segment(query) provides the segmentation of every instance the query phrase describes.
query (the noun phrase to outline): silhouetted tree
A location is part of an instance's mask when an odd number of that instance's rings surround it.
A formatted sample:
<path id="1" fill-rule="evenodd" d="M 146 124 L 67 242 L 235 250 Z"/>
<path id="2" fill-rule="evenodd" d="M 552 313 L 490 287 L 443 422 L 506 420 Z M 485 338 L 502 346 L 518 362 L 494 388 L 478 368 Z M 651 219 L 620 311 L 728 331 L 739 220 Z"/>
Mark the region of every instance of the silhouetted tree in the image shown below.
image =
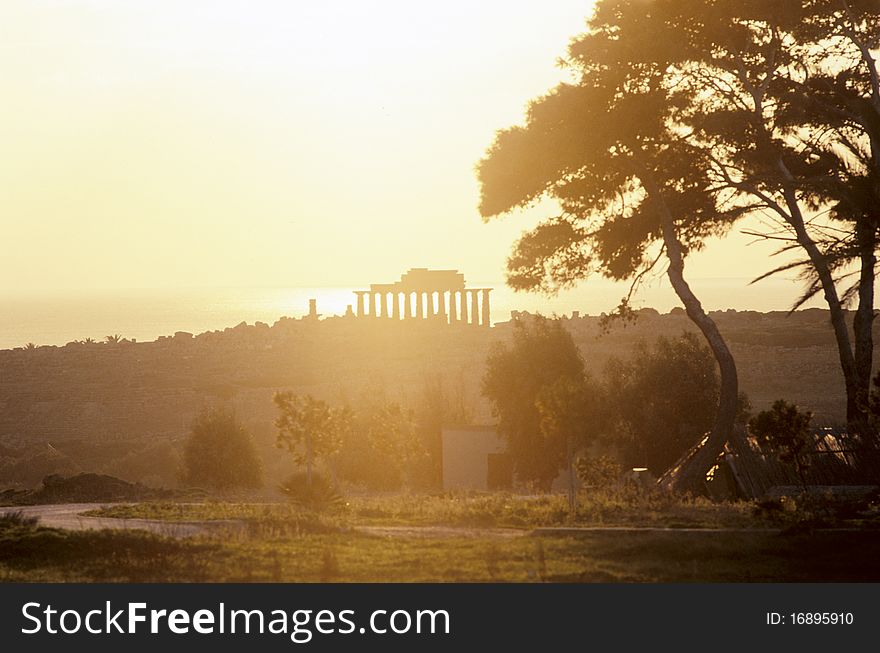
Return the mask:
<path id="1" fill-rule="evenodd" d="M 190 484 L 222 490 L 260 487 L 262 479 L 262 467 L 250 434 L 238 421 L 231 411 L 219 408 L 206 411 L 199 415 L 194 422 L 183 452 L 184 481 Z"/>
<path id="2" fill-rule="evenodd" d="M 612 359 L 607 366 L 604 377 L 606 409 L 608 413 L 608 427 L 627 467 L 644 466 L 659 476 L 691 447 L 699 441 L 712 426 L 719 393 L 719 383 L 714 359 L 710 350 L 701 343 L 694 333 L 686 333 L 675 339 L 660 337 L 650 347 L 643 341 L 638 343 L 627 360 Z"/>
<path id="3" fill-rule="evenodd" d="M 637 283 L 663 259 L 672 287 L 711 348 L 721 373 L 720 400 L 707 445 L 695 456 L 677 482 L 680 489 L 701 491 L 708 470 L 734 430 L 738 391 L 736 366 L 725 340 L 684 277 L 686 253 L 700 248 L 708 236 L 722 233 L 746 211 L 742 206 L 721 207 L 715 202 L 710 162 L 704 157 L 696 157 L 673 124 L 683 91 L 666 85 L 666 65 L 648 60 L 637 66 L 631 65 L 633 43 L 619 41 L 618 26 L 607 23 L 601 10 L 591 24 L 592 31 L 572 43 L 566 65 L 577 81 L 563 84 L 529 105 L 526 125 L 501 131 L 478 169 L 481 186 L 480 212 L 485 219 L 531 205 L 542 197 L 557 200 L 561 212 L 522 237 L 508 261 L 508 283 L 516 289 L 552 291 L 572 285 L 592 272 Z M 643 3 L 599 3 L 609 11 L 612 4 L 633 21 L 644 19 Z"/>
<path id="4" fill-rule="evenodd" d="M 808 463 L 803 451 L 807 446 L 811 435 L 809 426 L 812 418 L 811 411 L 800 411 L 797 406 L 782 400 L 776 400 L 769 411 L 762 411 L 748 422 L 751 432 L 763 446 L 778 454 L 780 461 L 794 465 L 801 481 L 802 487 L 806 488 L 806 479 L 805 475 Z"/>
<path id="5" fill-rule="evenodd" d="M 794 307 L 821 292 L 828 306 L 847 392 L 847 419 L 852 432 L 866 431 L 868 398 L 873 356 L 874 283 L 880 212 L 880 78 L 873 50 L 880 41 L 880 4 L 875 0 L 782 0 L 777 2 L 657 0 L 646 3 L 617 0 L 599 1 L 591 26 L 596 34 L 606 35 L 613 46 L 598 56 L 632 84 L 640 84 L 646 70 L 652 71 L 654 83 L 670 91 L 669 125 L 693 158 L 706 160 L 713 183 L 709 188 L 720 206 L 738 205 L 758 212 L 773 225 L 755 234 L 782 243 L 782 251 L 800 251 L 805 257 L 769 272 L 799 270 L 808 286 Z M 853 319 L 854 342 L 847 327 L 845 305 L 854 297 L 859 303 Z M 849 263 L 858 262 L 857 281 L 841 289 L 837 286 L 849 276 Z"/>
<path id="6" fill-rule="evenodd" d="M 560 321 L 539 317 L 515 321 L 512 344 L 496 343 L 491 349 L 483 382 L 483 393 L 490 401 L 498 421 L 498 432 L 505 438 L 518 478 L 522 481 L 532 483 L 543 490 L 548 490 L 553 480 L 566 463 L 568 426 L 571 419 L 571 400 L 574 390 L 584 384 L 584 363 L 573 340 Z M 552 405 L 565 404 L 564 412 L 549 414 Z M 538 400 L 545 406 L 544 429 Z"/>
<path id="7" fill-rule="evenodd" d="M 578 474 L 575 465 L 575 456 L 579 447 L 591 439 L 598 439 L 600 428 L 597 406 L 597 390 L 585 374 L 571 376 L 563 376 L 540 390 L 536 400 L 536 404 L 540 417 L 541 432 L 546 442 L 563 444 L 565 453 L 565 467 L 568 473 L 568 489 L 569 509 L 574 511 L 576 504 L 576 493 L 575 480 Z"/>

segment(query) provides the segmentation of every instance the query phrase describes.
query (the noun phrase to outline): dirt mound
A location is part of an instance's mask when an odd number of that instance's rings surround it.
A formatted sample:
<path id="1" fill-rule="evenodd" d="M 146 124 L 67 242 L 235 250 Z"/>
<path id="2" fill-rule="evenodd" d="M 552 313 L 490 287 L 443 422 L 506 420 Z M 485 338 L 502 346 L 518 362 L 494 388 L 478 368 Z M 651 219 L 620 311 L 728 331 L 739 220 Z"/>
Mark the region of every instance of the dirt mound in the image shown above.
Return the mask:
<path id="1" fill-rule="evenodd" d="M 28 491 L 8 490 L 0 493 L 0 504 L 27 505 L 65 503 L 139 501 L 154 499 L 170 498 L 173 493 L 168 490 L 154 489 L 138 483 L 131 483 L 112 476 L 92 473 L 83 473 L 68 477 L 55 474 L 45 477 L 37 489 Z"/>

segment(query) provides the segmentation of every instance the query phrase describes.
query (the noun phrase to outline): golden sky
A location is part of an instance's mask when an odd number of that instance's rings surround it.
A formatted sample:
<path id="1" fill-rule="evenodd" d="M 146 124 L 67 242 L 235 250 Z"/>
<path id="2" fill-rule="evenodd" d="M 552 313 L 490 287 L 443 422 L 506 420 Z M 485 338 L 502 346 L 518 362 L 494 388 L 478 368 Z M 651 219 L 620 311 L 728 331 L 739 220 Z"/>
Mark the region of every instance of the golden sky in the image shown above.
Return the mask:
<path id="1" fill-rule="evenodd" d="M 291 286 L 354 285 L 393 280 L 411 266 L 458 268 L 471 280 L 501 280 L 507 253 L 520 232 L 553 207 L 483 225 L 478 215 L 474 167 L 498 129 L 521 121 L 526 102 L 564 78 L 555 64 L 571 37 L 584 29 L 589 0 L 446 0 L 435 4 L 402 0 L 273 1 L 261 0 L 4 0 L 0 5 L 0 74 L 4 96 L 0 108 L 0 205 L 5 246 L 0 262 L 0 291 L 192 286 Z M 694 277 L 749 277 L 767 269 L 768 246 L 742 247 L 750 239 L 739 235 L 694 258 L 689 270 Z"/>

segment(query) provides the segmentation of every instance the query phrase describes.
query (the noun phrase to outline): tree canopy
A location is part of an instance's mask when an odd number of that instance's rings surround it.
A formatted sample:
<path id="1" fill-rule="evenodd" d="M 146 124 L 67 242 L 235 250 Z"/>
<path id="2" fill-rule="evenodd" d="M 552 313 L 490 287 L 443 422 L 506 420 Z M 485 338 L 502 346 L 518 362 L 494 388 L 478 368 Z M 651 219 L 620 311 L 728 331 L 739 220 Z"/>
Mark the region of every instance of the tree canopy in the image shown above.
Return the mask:
<path id="1" fill-rule="evenodd" d="M 712 192 L 714 182 L 710 160 L 698 155 L 676 127 L 676 116 L 691 99 L 692 91 L 668 84 L 667 63 L 638 55 L 641 45 L 619 37 L 622 26 L 602 23 L 610 7 L 622 10 L 613 16 L 617 22 L 651 23 L 651 16 L 627 2 L 600 2 L 589 33 L 572 42 L 566 64 L 577 81 L 562 84 L 529 105 L 525 126 L 502 130 L 477 169 L 481 185 L 480 212 L 486 218 L 522 208 L 542 198 L 556 199 L 561 211 L 521 237 L 508 261 L 508 281 L 514 288 L 551 291 L 570 285 L 594 272 L 617 279 L 639 280 L 663 259 L 670 283 L 712 349 L 721 372 L 720 402 L 706 451 L 695 457 L 681 484 L 688 489 L 699 489 L 717 453 L 733 434 L 738 388 L 736 367 L 726 342 L 684 277 L 685 256 L 702 246 L 708 236 L 723 234 L 750 207 L 719 204 Z"/>
<path id="2" fill-rule="evenodd" d="M 276 445 L 280 447 L 286 447 L 293 455 L 295 462 L 306 467 L 307 483 L 311 487 L 313 466 L 318 459 L 326 459 L 338 450 L 344 433 L 351 425 L 351 412 L 344 408 L 333 409 L 325 402 L 310 395 L 297 395 L 290 391 L 276 393 L 273 398 L 279 412 L 274 424 L 278 430 Z"/>
<path id="3" fill-rule="evenodd" d="M 423 475 L 428 462 L 428 453 L 417 430 L 414 413 L 395 402 L 383 401 L 353 414 L 352 428 L 345 433 L 339 453 L 333 458 L 339 475 L 348 481 L 375 490 L 395 490 L 405 486 L 412 488 L 419 474 Z"/>
<path id="4" fill-rule="evenodd" d="M 658 477 L 711 429 L 718 400 L 719 383 L 713 357 L 710 350 L 691 332 L 674 339 L 662 337 L 650 345 L 640 342 L 627 359 L 611 359 L 603 376 L 607 427 L 626 467 L 646 467 Z"/>
<path id="5" fill-rule="evenodd" d="M 696 3 L 679 0 L 599 0 L 585 34 L 573 39 L 563 63 L 573 77 L 529 105 L 525 125 L 502 130 L 478 167 L 481 190 L 480 212 L 486 219 L 550 198 L 560 210 L 519 239 L 508 261 L 508 282 L 515 288 L 552 292 L 594 273 L 638 283 L 658 262 L 664 262 L 671 285 L 712 349 L 721 374 L 720 399 L 709 442 L 686 471 L 692 488 L 733 431 L 738 390 L 735 365 L 726 344 L 684 277 L 684 258 L 714 235 L 723 235 L 743 215 L 759 215 L 766 226 L 756 234 L 780 242 L 782 251 L 800 251 L 804 258 L 769 271 L 799 270 L 808 285 L 794 307 L 820 291 L 829 307 L 847 393 L 847 417 L 852 431 L 866 431 L 873 345 L 875 255 L 880 221 L 880 80 L 874 55 L 880 41 L 880 4 L 874 0 L 786 0 L 770 3 L 753 0 L 712 0 Z M 851 338 L 844 308 L 852 298 L 858 301 Z M 855 283 L 840 288 L 854 260 L 858 266 Z"/>
<path id="6" fill-rule="evenodd" d="M 183 480 L 190 484 L 222 490 L 260 487 L 262 480 L 262 467 L 250 434 L 237 420 L 232 411 L 219 408 L 205 411 L 196 418 L 191 428 L 191 433 L 184 447 L 183 458 Z"/>
<path id="7" fill-rule="evenodd" d="M 583 360 L 571 336 L 559 320 L 538 317 L 516 321 L 511 344 L 496 343 L 489 354 L 483 384 L 483 393 L 490 401 L 498 421 L 498 430 L 507 443 L 507 451 L 511 456 L 516 474 L 520 480 L 546 490 L 567 462 L 567 452 L 568 424 L 550 423 L 551 419 L 566 419 L 565 410 L 541 411 L 541 403 L 559 408 L 558 403 L 571 404 L 566 399 L 571 388 L 581 389 L 586 382 Z"/>
<path id="8" fill-rule="evenodd" d="M 572 58 L 597 56 L 592 41 L 599 35 L 613 45 L 607 49 L 614 69 L 634 80 L 646 69 L 652 70 L 658 84 L 675 96 L 666 122 L 693 158 L 705 161 L 709 183 L 706 188 L 720 208 L 738 207 L 759 215 L 765 226 L 754 234 L 781 243 L 781 252 L 801 252 L 803 257 L 767 272 L 798 271 L 807 284 L 801 296 L 793 300 L 794 309 L 820 292 L 828 305 L 847 391 L 847 413 L 851 431 L 863 431 L 868 421 L 867 401 L 872 366 L 875 257 L 880 216 L 880 81 L 874 54 L 880 40 L 880 4 L 874 0 L 783 0 L 771 3 L 739 0 L 712 0 L 708 2 L 606 0 L 597 4 L 590 33 L 572 43 Z M 857 300 L 852 338 L 846 324 L 845 306 Z"/>

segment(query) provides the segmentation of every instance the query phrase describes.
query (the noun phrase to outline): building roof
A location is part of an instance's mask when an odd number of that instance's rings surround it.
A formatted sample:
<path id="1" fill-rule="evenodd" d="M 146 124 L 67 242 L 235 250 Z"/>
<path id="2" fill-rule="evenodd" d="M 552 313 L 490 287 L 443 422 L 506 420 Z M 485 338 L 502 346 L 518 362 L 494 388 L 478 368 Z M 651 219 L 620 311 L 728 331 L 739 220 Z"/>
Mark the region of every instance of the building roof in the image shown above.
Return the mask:
<path id="1" fill-rule="evenodd" d="M 387 284 L 370 284 L 370 290 L 374 292 L 391 292 L 395 291 L 402 292 L 413 291 L 434 292 L 465 290 L 465 282 L 464 275 L 456 270 L 430 270 L 426 268 L 412 268 L 402 275 L 399 281 Z"/>

